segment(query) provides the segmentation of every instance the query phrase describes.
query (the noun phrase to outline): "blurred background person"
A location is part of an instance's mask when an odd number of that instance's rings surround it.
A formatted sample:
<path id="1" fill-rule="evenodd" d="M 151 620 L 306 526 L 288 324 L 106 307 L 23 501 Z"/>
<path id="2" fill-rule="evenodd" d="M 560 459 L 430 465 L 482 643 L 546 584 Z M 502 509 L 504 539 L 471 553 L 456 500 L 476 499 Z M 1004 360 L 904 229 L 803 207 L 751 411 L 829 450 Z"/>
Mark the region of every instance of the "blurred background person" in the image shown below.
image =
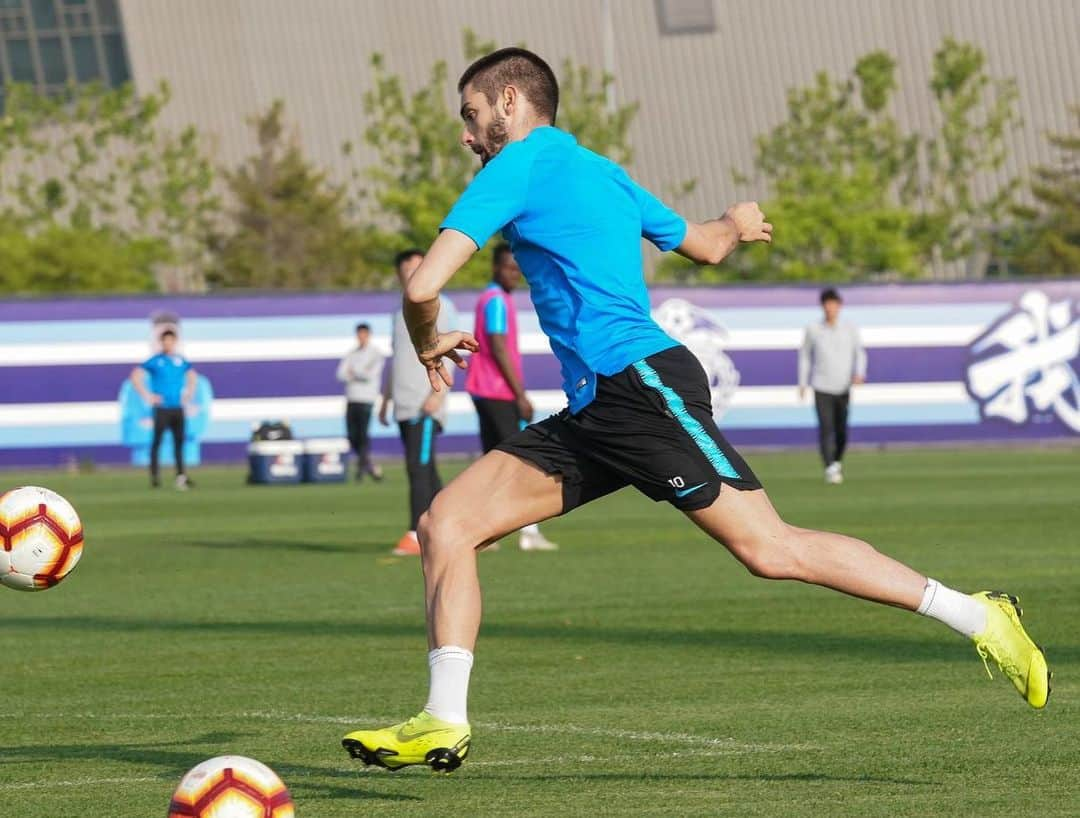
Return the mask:
<path id="1" fill-rule="evenodd" d="M 478 414 L 482 449 L 485 454 L 532 421 L 533 409 L 524 389 L 516 310 L 511 292 L 520 284 L 522 274 L 508 244 L 500 243 L 493 252 L 493 280 L 478 299 L 475 312 L 474 334 L 479 345 L 478 351 L 470 358 L 465 387 L 472 398 Z M 523 550 L 556 550 L 558 546 L 542 535 L 537 524 L 521 529 L 518 546 Z"/>
<path id="2" fill-rule="evenodd" d="M 356 478 L 359 482 L 367 474 L 377 481 L 383 478 L 382 469 L 372 462 L 370 455 L 369 425 L 374 404 L 379 399 L 385 360 L 384 354 L 371 343 L 371 328 L 366 322 L 356 325 L 357 346 L 340 360 L 336 375 L 337 379 L 345 384 L 346 405 L 346 429 L 351 448 L 356 456 Z"/>
<path id="3" fill-rule="evenodd" d="M 808 384 L 814 392 L 819 435 L 820 452 L 825 466 L 825 481 L 830 484 L 843 483 L 842 460 L 847 440 L 848 414 L 851 385 L 865 383 L 867 358 L 856 327 L 849 322 L 840 320 L 842 298 L 834 288 L 827 288 L 819 295 L 824 319 L 806 328 L 798 362 L 799 398 L 804 398 Z"/>
<path id="4" fill-rule="evenodd" d="M 192 401 L 197 384 L 196 370 L 177 350 L 177 334 L 168 328 L 160 336 L 162 351 L 134 368 L 131 375 L 132 384 L 143 400 L 154 408 L 153 417 L 154 430 L 150 453 L 150 465 L 151 487 L 160 487 L 159 470 L 159 450 L 165 431 L 169 431 L 172 437 L 176 472 L 175 485 L 178 490 L 185 490 L 193 486 L 185 471 L 183 455 L 185 432 L 184 406 Z"/>
<path id="5" fill-rule="evenodd" d="M 436 438 L 445 426 L 448 389 L 437 392 L 432 389 L 426 368 L 418 360 L 400 308 L 392 316 L 392 346 L 390 374 L 385 384 L 379 418 L 380 424 L 389 425 L 388 412 L 391 401 L 405 451 L 406 471 L 409 484 L 409 526 L 393 550 L 394 555 L 420 555 L 420 548 L 416 533 L 417 522 L 443 485 L 437 469 Z M 423 259 L 423 252 L 411 248 L 400 253 L 395 258 L 396 271 L 402 289 Z M 439 332 L 451 331 L 457 325 L 457 311 L 447 298 L 440 296 Z"/>

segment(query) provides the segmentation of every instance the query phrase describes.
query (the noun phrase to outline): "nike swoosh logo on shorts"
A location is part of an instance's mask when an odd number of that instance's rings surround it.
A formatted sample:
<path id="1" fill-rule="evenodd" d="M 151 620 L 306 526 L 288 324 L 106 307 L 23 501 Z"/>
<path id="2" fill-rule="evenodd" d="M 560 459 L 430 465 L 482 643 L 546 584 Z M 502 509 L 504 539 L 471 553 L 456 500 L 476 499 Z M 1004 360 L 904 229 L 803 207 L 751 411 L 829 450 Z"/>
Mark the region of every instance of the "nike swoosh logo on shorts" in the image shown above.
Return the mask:
<path id="1" fill-rule="evenodd" d="M 678 498 L 682 498 L 707 485 L 707 483 L 703 483 L 681 490 L 677 490 L 674 495 Z"/>

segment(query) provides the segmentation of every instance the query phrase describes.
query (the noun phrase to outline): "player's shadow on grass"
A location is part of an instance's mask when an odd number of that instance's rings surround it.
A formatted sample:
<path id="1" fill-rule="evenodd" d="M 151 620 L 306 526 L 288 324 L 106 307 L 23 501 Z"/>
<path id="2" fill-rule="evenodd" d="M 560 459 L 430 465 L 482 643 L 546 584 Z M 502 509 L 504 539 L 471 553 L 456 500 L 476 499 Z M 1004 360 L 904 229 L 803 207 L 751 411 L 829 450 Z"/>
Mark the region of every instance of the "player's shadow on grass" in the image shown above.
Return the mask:
<path id="1" fill-rule="evenodd" d="M 0 747 L 0 766 L 10 764 L 46 764 L 53 762 L 91 761 L 96 762 L 107 761 L 137 765 L 143 770 L 147 765 L 160 766 L 162 781 L 178 780 L 192 767 L 212 756 L 222 754 L 241 737 L 237 733 L 210 733 L 178 741 L 122 744 L 81 744 L 75 741 L 48 745 Z M 420 801 L 421 797 L 402 794 L 380 793 L 361 788 L 357 770 L 328 768 L 291 764 L 286 761 L 265 757 L 261 759 L 278 772 L 295 798 L 350 799 L 371 799 L 397 801 Z M 356 783 L 357 787 L 346 787 L 336 783 L 320 783 L 319 779 L 348 780 Z M 193 746 L 200 749 L 179 749 Z"/>
<path id="2" fill-rule="evenodd" d="M 347 544 L 328 542 L 316 542 L 280 539 L 274 540 L 249 538 L 223 541 L 182 541 L 176 544 L 183 547 L 227 551 L 250 550 L 264 552 L 295 552 L 313 554 L 347 554 L 384 553 L 388 546 L 389 538 L 376 538 L 369 541 L 360 540 Z"/>
<path id="3" fill-rule="evenodd" d="M 824 653 L 882 661 L 910 661 L 917 660 L 970 662 L 973 655 L 960 640 L 929 634 L 925 637 L 841 633 L 837 631 L 782 632 L 758 629 L 670 629 L 548 623 L 508 623 L 493 621 L 482 626 L 484 639 L 545 640 L 564 643 L 568 640 L 656 648 L 697 647 L 711 651 L 799 655 L 819 658 Z M 54 635 L 63 631 L 102 633 L 158 633 L 255 634 L 281 638 L 312 637 L 351 640 L 364 637 L 424 639 L 424 621 L 384 622 L 365 620 L 265 620 L 243 621 L 220 620 L 200 621 L 191 620 L 92 616 L 66 617 L 8 617 L 4 626 L 26 632 L 41 630 Z M 1080 644 L 1050 645 L 1051 660 L 1060 663 L 1080 660 Z"/>
<path id="4" fill-rule="evenodd" d="M 516 779 L 535 781 L 565 781 L 569 779 L 586 779 L 590 781 L 625 781 L 637 783 L 650 780 L 667 781 L 741 781 L 771 783 L 836 783 L 881 784 L 911 786 L 938 786 L 940 781 L 869 775 L 852 775 L 848 776 L 809 772 L 778 774 L 733 774 L 675 771 L 668 772 L 652 771 L 644 775 L 640 772 L 614 772 L 578 770 L 562 774 L 553 773 L 527 774 L 514 774 Z"/>

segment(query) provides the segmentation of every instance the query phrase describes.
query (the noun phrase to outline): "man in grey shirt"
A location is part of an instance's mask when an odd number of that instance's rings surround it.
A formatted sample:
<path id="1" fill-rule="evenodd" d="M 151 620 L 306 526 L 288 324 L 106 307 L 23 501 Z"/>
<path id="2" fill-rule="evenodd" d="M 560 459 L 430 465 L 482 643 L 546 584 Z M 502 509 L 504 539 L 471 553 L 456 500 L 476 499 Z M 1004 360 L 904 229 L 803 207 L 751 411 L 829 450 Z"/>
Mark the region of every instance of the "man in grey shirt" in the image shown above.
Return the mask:
<path id="1" fill-rule="evenodd" d="M 392 401 L 394 414 L 405 450 L 410 502 L 410 526 L 393 550 L 394 555 L 420 555 L 416 529 L 420 515 L 428 509 L 435 495 L 443 486 L 436 465 L 436 435 L 442 431 L 446 420 L 446 398 L 449 390 L 433 391 L 426 367 L 417 359 L 402 313 L 399 309 L 393 314 L 392 359 L 390 376 L 384 385 L 383 400 L 379 415 L 380 424 L 389 425 L 388 406 Z M 395 258 L 397 275 L 403 288 L 424 257 L 420 250 L 405 250 Z M 439 332 L 448 332 L 457 326 L 457 314 L 455 308 L 447 299 L 440 297 Z"/>
<path id="2" fill-rule="evenodd" d="M 825 482 L 832 484 L 843 483 L 841 463 L 847 440 L 848 410 L 851 385 L 865 382 L 867 360 L 856 326 L 839 318 L 842 305 L 842 298 L 835 289 L 827 288 L 821 294 L 820 298 L 825 320 L 807 327 L 799 354 L 798 367 L 799 398 L 803 399 L 808 384 L 813 390 L 818 421 L 820 450 L 825 466 Z"/>
<path id="3" fill-rule="evenodd" d="M 346 420 L 347 435 L 351 446 L 357 457 L 356 478 L 360 481 L 366 473 L 377 481 L 382 479 L 382 471 L 370 459 L 369 425 L 374 403 L 379 397 L 385 358 L 382 352 L 371 343 L 371 327 L 364 322 L 356 326 L 357 346 L 340 361 L 336 375 L 337 379 L 345 384 L 345 392 L 347 401 Z"/>

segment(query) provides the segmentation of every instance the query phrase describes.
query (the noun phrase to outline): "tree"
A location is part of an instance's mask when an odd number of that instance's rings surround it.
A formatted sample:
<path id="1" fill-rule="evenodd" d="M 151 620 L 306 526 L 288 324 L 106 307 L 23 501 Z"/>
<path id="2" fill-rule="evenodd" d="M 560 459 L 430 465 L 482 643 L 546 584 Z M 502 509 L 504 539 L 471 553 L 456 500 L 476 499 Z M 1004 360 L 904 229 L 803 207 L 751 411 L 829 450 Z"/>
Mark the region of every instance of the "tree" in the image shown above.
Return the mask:
<path id="1" fill-rule="evenodd" d="M 67 228 L 79 235 L 109 236 L 110 247 L 126 241 L 141 248 L 131 256 L 151 265 L 165 288 L 200 289 L 205 236 L 220 206 L 213 189 L 214 173 L 194 127 L 175 134 L 159 128 L 158 119 L 171 94 L 164 82 L 155 90 L 137 97 L 129 84 L 112 90 L 97 84 L 72 86 L 62 95 L 46 96 L 25 85 L 7 86 L 4 117 L 0 121 L 0 211 L 6 230 L 21 229 L 33 237 L 46 232 L 55 237 Z M 83 289 L 78 280 L 67 280 L 67 287 Z M 93 284 L 115 290 L 107 281 Z M 43 275 L 41 286 L 51 279 Z"/>
<path id="2" fill-rule="evenodd" d="M 109 228 L 80 227 L 50 224 L 31 232 L 8 220 L 0 224 L 0 291 L 11 294 L 90 292 L 94 293 L 151 291 L 157 289 L 154 271 L 156 265 L 166 260 L 167 255 L 161 243 L 151 239 L 130 239 Z"/>
<path id="3" fill-rule="evenodd" d="M 371 279 L 365 261 L 365 234 L 347 221 L 344 188 L 327 182 L 326 173 L 313 167 L 304 157 L 296 136 L 285 133 L 283 101 L 278 100 L 262 115 L 248 119 L 257 137 L 259 151 L 234 170 L 223 173 L 235 205 L 231 215 L 232 231 L 219 242 L 216 264 L 207 277 L 214 287 L 277 288 L 328 288 L 365 286 Z"/>
<path id="4" fill-rule="evenodd" d="M 426 83 L 409 94 L 400 76 L 389 72 L 382 54 L 373 54 L 371 60 L 374 87 L 364 95 L 364 107 L 369 119 L 363 140 L 376 151 L 377 162 L 354 174 L 353 211 L 376 226 L 371 235 L 373 258 L 386 268 L 385 286 L 397 285 L 389 264 L 395 252 L 410 247 L 427 248 L 436 236 L 439 224 L 478 169 L 476 157 L 458 144 L 462 127 L 455 104 L 448 94 L 449 70 L 444 60 L 433 64 Z M 559 124 L 576 135 L 583 145 L 624 163 L 632 157 L 627 135 L 637 110 L 637 104 L 623 105 L 610 112 L 606 105 L 606 89 L 615 79 L 567 60 L 562 65 Z M 455 286 L 479 286 L 490 278 L 490 258 L 478 253 L 454 279 Z M 494 43 L 480 40 L 468 29 L 463 35 L 466 62 L 496 49 Z M 354 146 L 347 142 L 345 152 L 351 154 Z"/>
<path id="5" fill-rule="evenodd" d="M 991 79 L 985 69 L 985 55 L 976 47 L 946 38 L 934 56 L 931 84 L 939 126 L 932 136 L 902 130 L 888 109 L 898 85 L 895 59 L 879 50 L 860 57 L 849 76 L 838 81 L 821 71 L 810 86 L 788 90 L 786 120 L 756 140 L 755 169 L 771 191 L 762 208 L 778 228 L 774 245 L 749 248 L 718 269 L 696 269 L 684 263 L 665 261 L 666 276 L 688 280 L 761 279 L 854 280 L 876 276 L 915 277 L 942 261 L 956 260 L 986 248 L 1015 186 L 1011 181 L 993 187 L 989 175 L 1003 165 L 1007 132 L 1017 124 L 1013 81 Z M 992 189 L 979 195 L 976 182 Z"/>
<path id="6" fill-rule="evenodd" d="M 666 276 L 694 280 L 752 279 L 817 279 L 838 281 L 862 278 L 886 270 L 914 276 L 919 270 L 917 245 L 910 235 L 912 215 L 897 202 L 898 189 L 910 187 L 915 165 L 915 142 L 904 136 L 886 108 L 895 83 L 895 61 L 882 51 L 862 56 L 850 77 L 837 82 L 821 71 L 811 86 L 789 90 L 787 97 L 788 119 L 756 140 L 755 166 L 769 180 L 773 193 L 763 210 L 778 227 L 778 240 L 774 246 L 747 248 L 720 267 L 695 272 L 691 265 L 664 263 Z"/>
<path id="7" fill-rule="evenodd" d="M 1071 106 L 1070 110 L 1077 120 L 1077 130 L 1070 134 L 1048 134 L 1048 140 L 1059 151 L 1055 164 L 1035 168 L 1030 190 L 1040 207 L 1018 207 L 1015 213 L 1023 220 L 1026 236 L 1015 252 L 1013 260 L 1023 273 L 1041 276 L 1072 276 L 1080 274 L 1080 106 Z"/>
<path id="8" fill-rule="evenodd" d="M 946 38 L 934 56 L 930 87 L 937 105 L 938 133 L 922 141 L 928 173 L 919 193 L 927 204 L 920 226 L 923 247 L 947 260 L 966 258 L 976 252 L 984 255 L 992 246 L 995 227 L 1001 223 L 1011 204 L 1017 185 L 1015 178 L 980 194 L 977 187 L 1003 166 L 1007 156 L 1006 136 L 1021 123 L 1015 108 L 1018 94 L 1014 79 L 994 79 L 986 73 L 986 54 L 976 46 Z"/>

